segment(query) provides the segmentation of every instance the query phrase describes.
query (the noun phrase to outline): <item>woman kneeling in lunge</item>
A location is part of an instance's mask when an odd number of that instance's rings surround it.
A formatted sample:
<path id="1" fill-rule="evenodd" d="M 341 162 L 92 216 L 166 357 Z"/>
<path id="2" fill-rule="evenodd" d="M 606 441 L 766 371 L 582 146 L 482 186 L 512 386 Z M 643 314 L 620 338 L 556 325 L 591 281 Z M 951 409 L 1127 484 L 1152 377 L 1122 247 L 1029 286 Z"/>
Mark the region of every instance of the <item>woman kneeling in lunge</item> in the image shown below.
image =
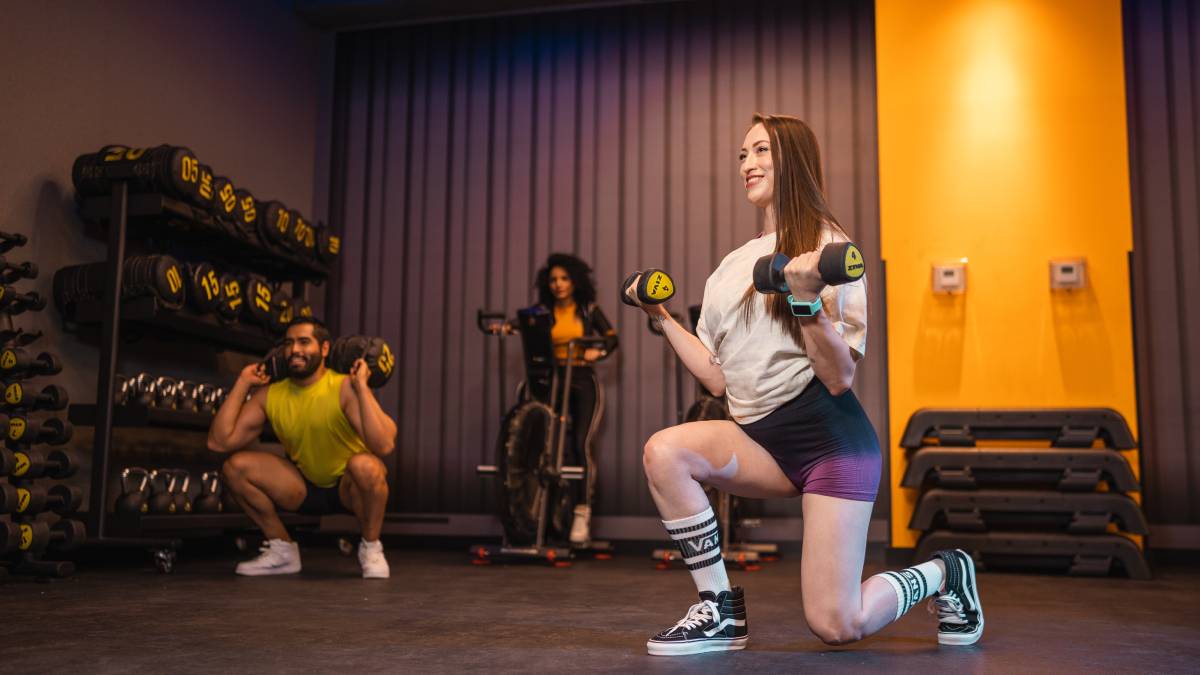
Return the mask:
<path id="1" fill-rule="evenodd" d="M 818 146 L 812 131 L 799 119 L 783 116 L 755 115 L 740 152 L 740 171 L 749 201 L 764 211 L 764 232 L 727 255 L 706 283 L 697 337 L 675 322 L 661 304 L 642 308 L 658 322 L 684 365 L 714 395 L 726 394 L 733 421 L 699 421 L 656 432 L 645 444 L 644 465 L 652 495 L 672 539 L 676 541 L 701 595 L 678 623 L 649 639 L 649 654 L 676 655 L 745 648 L 748 638 L 744 590 L 730 587 L 721 553 L 717 524 L 702 483 L 747 498 L 802 497 L 803 523 L 802 585 L 804 616 L 811 630 L 827 644 L 842 644 L 862 639 L 896 620 L 921 600 L 936 595 L 940 644 L 973 645 L 982 634 L 983 622 L 972 559 L 961 551 L 942 551 L 923 564 L 862 579 L 867 532 L 883 460 L 877 436 L 851 388 L 857 362 L 866 353 L 866 277 L 842 286 L 826 286 L 816 269 L 821 247 L 848 238 L 826 205 Z M 756 259 L 778 251 L 793 257 L 783 272 L 792 296 L 756 293 L 751 279 Z"/>

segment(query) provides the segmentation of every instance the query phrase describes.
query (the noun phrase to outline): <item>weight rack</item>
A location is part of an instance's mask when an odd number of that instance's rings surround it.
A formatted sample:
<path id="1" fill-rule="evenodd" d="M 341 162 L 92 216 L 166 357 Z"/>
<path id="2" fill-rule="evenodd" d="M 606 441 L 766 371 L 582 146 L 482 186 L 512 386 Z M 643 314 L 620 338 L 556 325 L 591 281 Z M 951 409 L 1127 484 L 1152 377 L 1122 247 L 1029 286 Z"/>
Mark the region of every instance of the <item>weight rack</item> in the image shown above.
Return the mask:
<path id="1" fill-rule="evenodd" d="M 186 204 L 156 193 L 129 193 L 130 170 L 124 175 L 113 173 L 111 196 L 83 198 L 78 212 L 85 221 L 107 227 L 104 287 L 101 302 L 83 303 L 63 319 L 65 330 L 81 333 L 96 327 L 99 334 L 99 367 L 95 405 L 70 405 L 68 416 L 73 423 L 95 426 L 88 519 L 89 542 L 99 545 L 149 548 L 160 572 L 171 572 L 185 531 L 196 536 L 252 527 L 250 519 L 241 513 L 114 517 L 108 513 L 108 480 L 112 471 L 113 429 L 118 426 L 156 427 L 167 429 L 207 429 L 212 417 L 199 413 L 117 407 L 114 400 L 122 326 L 133 323 L 151 329 L 146 335 L 163 332 L 200 341 L 215 347 L 260 355 L 276 342 L 270 335 L 237 327 L 223 326 L 186 310 L 168 311 L 151 297 L 120 300 L 128 241 L 131 237 L 144 238 L 152 242 L 165 231 L 185 244 L 200 245 L 196 233 L 205 229 L 204 214 Z M 323 283 L 329 271 L 318 263 L 247 246 L 244 242 L 218 240 L 203 248 L 213 258 L 249 267 L 273 280 L 291 282 L 291 297 L 304 298 L 305 283 Z M 320 518 L 282 514 L 286 525 L 317 526 Z"/>

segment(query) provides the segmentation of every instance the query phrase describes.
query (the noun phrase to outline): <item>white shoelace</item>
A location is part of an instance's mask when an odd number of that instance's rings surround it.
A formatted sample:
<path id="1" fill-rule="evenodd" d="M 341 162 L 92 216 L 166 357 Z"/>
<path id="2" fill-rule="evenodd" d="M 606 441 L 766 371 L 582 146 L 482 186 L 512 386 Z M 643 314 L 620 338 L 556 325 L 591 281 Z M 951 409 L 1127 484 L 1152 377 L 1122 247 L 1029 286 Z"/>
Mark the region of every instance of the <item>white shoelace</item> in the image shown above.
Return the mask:
<path id="1" fill-rule="evenodd" d="M 951 624 L 967 624 L 963 603 L 952 591 L 938 596 L 930 602 L 928 608 L 930 613 L 937 613 L 939 622 Z"/>
<path id="2" fill-rule="evenodd" d="M 708 600 L 703 601 L 691 606 L 685 616 L 672 627 L 667 633 L 668 634 L 680 629 L 687 630 L 693 629 L 713 620 L 718 613 L 718 609 L 715 602 Z"/>

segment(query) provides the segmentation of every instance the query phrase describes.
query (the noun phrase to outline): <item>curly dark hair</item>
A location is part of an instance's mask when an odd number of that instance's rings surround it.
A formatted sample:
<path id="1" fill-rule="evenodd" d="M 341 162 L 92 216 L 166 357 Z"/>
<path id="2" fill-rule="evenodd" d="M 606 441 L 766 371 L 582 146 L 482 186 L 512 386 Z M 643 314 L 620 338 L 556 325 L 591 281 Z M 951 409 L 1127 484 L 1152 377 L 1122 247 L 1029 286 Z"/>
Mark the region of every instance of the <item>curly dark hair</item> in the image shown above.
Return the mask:
<path id="1" fill-rule="evenodd" d="M 538 270 L 535 283 L 538 295 L 538 302 L 548 308 L 553 308 L 555 304 L 555 299 L 549 287 L 550 271 L 555 267 L 561 267 L 566 271 L 574 286 L 573 295 L 577 309 L 581 316 L 585 314 L 586 308 L 595 302 L 596 296 L 595 286 L 591 269 L 586 262 L 575 256 L 563 253 L 551 253 L 547 259 L 545 266 Z"/>

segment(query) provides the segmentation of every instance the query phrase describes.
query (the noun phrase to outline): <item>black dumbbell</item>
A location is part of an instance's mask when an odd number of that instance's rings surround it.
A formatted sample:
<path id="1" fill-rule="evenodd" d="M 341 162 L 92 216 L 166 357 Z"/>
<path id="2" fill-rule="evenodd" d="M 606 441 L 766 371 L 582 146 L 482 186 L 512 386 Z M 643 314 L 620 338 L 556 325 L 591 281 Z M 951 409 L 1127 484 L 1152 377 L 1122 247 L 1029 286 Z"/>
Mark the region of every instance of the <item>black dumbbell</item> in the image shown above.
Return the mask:
<path id="1" fill-rule="evenodd" d="M 82 501 L 82 491 L 78 488 L 61 484 L 52 485 L 48 488 L 29 484 L 17 486 L 0 483 L 0 512 L 24 515 L 32 515 L 48 510 L 60 514 L 72 513 L 78 509 Z"/>
<path id="2" fill-rule="evenodd" d="M 56 479 L 62 479 L 72 476 L 78 468 L 70 453 L 60 449 L 48 451 L 49 452 L 30 449 L 20 449 L 11 452 L 14 462 L 11 470 L 8 475 L 16 479 L 31 479 L 45 477 Z"/>
<path id="3" fill-rule="evenodd" d="M 174 473 L 169 468 L 150 471 L 149 478 L 150 493 L 147 503 L 149 513 L 168 514 L 176 513 L 175 495 L 176 481 Z"/>
<path id="4" fill-rule="evenodd" d="M 14 233 L 0 232 L 0 254 L 6 253 L 16 247 L 25 246 L 28 240 L 25 235 L 18 233 Z"/>
<path id="5" fill-rule="evenodd" d="M 635 292 L 638 300 L 643 305 L 651 305 L 660 304 L 671 298 L 675 292 L 675 283 L 669 275 L 660 269 L 651 268 L 651 269 L 635 271 L 623 281 L 620 290 L 620 299 L 624 304 L 636 307 L 638 303 L 629 296 L 628 289 L 636 282 Z"/>
<path id="6" fill-rule="evenodd" d="M 55 411 L 65 409 L 69 402 L 68 391 L 59 385 L 46 385 L 40 393 L 36 393 L 18 381 L 8 384 L 4 391 L 4 405 L 11 409 L 44 410 Z"/>
<path id="7" fill-rule="evenodd" d="M 823 281 L 829 285 L 839 285 L 855 281 L 862 277 L 865 271 L 865 264 L 860 250 L 852 242 L 837 242 L 826 245 L 822 250 L 818 262 L 818 271 Z M 783 271 L 791 259 L 785 254 L 777 252 L 760 258 L 756 261 L 753 271 L 754 288 L 761 293 L 773 293 L 786 294 L 790 293 Z"/>
<path id="8" fill-rule="evenodd" d="M 13 283 L 21 279 L 33 279 L 37 278 L 39 270 L 37 265 L 32 262 L 24 262 L 19 264 L 10 262 L 0 256 L 0 283 L 7 284 Z"/>
<path id="9" fill-rule="evenodd" d="M 224 509 L 221 498 L 222 488 L 220 472 L 216 471 L 202 473 L 200 484 L 200 493 L 193 505 L 194 511 L 198 513 L 222 513 Z"/>
<path id="10" fill-rule="evenodd" d="M 48 352 L 42 352 L 35 356 L 27 350 L 16 347 L 10 347 L 0 352 L 0 371 L 5 379 L 26 378 L 38 376 L 55 375 L 62 371 L 62 361 L 56 356 Z"/>
<path id="11" fill-rule="evenodd" d="M 17 551 L 28 552 L 40 552 L 51 546 L 59 550 L 69 550 L 77 547 L 86 537 L 86 528 L 78 521 L 63 518 L 52 526 L 40 521 L 25 523 L 0 523 L 0 553 Z"/>
<path id="12" fill-rule="evenodd" d="M 190 485 L 190 474 L 187 470 L 177 469 L 173 471 L 172 480 L 174 487 L 173 496 L 175 509 L 173 513 L 180 514 L 190 514 L 193 510 L 193 505 L 189 495 Z"/>
<path id="13" fill-rule="evenodd" d="M 0 285 L 0 311 L 15 315 L 28 310 L 39 311 L 45 308 L 46 300 L 38 292 L 20 293 L 10 285 Z"/>
<path id="14" fill-rule="evenodd" d="M 148 512 L 148 505 L 147 501 L 150 477 L 150 473 L 145 469 L 138 467 L 125 467 L 120 476 L 120 481 L 122 492 L 115 504 L 115 509 L 118 513 L 135 514 L 143 514 Z"/>
<path id="15" fill-rule="evenodd" d="M 34 444 L 63 445 L 73 437 L 73 427 L 69 422 L 56 418 L 51 418 L 41 421 L 33 421 L 21 416 L 11 416 L 8 420 L 7 436 L 10 441 L 22 444 Z"/>
<path id="16" fill-rule="evenodd" d="M 16 461 L 14 453 L 6 448 L 0 447 L 0 476 L 10 476 L 14 470 L 16 465 Z"/>

